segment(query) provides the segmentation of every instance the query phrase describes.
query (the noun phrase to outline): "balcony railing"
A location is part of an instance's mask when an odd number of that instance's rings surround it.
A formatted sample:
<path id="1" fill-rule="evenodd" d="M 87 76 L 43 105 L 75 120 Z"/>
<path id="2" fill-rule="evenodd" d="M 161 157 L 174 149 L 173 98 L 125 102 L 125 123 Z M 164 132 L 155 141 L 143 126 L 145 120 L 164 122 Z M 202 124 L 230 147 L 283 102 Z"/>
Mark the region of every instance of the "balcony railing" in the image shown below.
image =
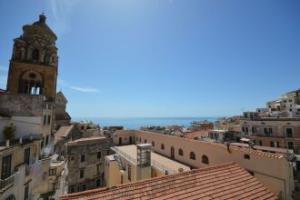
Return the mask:
<path id="1" fill-rule="evenodd" d="M 5 179 L 0 179 L 0 192 L 2 192 L 6 189 L 11 186 L 13 186 L 15 177 L 15 174 L 14 174 L 9 177 Z"/>

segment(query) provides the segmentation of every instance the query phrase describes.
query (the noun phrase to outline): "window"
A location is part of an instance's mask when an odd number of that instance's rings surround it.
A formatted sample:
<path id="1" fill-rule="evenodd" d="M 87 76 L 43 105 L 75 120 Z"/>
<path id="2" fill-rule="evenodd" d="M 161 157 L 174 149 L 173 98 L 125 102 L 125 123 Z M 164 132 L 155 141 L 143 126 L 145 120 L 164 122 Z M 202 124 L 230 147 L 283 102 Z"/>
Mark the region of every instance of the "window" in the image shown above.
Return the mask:
<path id="1" fill-rule="evenodd" d="M 100 164 L 97 164 L 97 173 L 99 176 L 100 172 Z"/>
<path id="2" fill-rule="evenodd" d="M 121 176 L 121 183 L 122 185 L 124 181 L 122 180 L 124 179 L 122 174 Z"/>
<path id="3" fill-rule="evenodd" d="M 246 159 L 250 160 L 250 155 L 248 154 L 244 154 L 244 159 Z"/>
<path id="4" fill-rule="evenodd" d="M 44 138 L 42 138 L 41 143 L 41 150 L 44 146 Z"/>
<path id="5" fill-rule="evenodd" d="M 147 139 L 146 140 L 145 138 L 144 143 L 147 143 Z"/>
<path id="6" fill-rule="evenodd" d="M 272 134 L 272 128 L 264 128 L 264 132 L 266 136 L 271 136 Z"/>
<path id="7" fill-rule="evenodd" d="M 203 155 L 202 158 L 202 163 L 207 164 L 209 164 L 209 160 L 207 156 L 205 155 Z"/>
<path id="8" fill-rule="evenodd" d="M 181 156 L 183 156 L 183 150 L 181 148 L 178 150 L 178 154 Z"/>
<path id="9" fill-rule="evenodd" d="M 56 175 L 56 169 L 49 169 L 49 176 L 53 176 Z"/>
<path id="10" fill-rule="evenodd" d="M 152 141 L 152 146 L 155 147 L 155 143 L 156 142 Z"/>
<path id="11" fill-rule="evenodd" d="M 24 151 L 24 163 L 28 165 L 30 164 L 30 148 L 26 148 Z"/>
<path id="12" fill-rule="evenodd" d="M 16 200 L 15 196 L 12 194 L 5 199 L 6 200 Z"/>
<path id="13" fill-rule="evenodd" d="M 86 185 L 84 183 L 81 188 L 81 191 L 85 191 L 86 189 Z"/>
<path id="14" fill-rule="evenodd" d="M 44 115 L 43 120 L 43 125 L 46 125 L 47 117 L 47 115 Z"/>
<path id="15" fill-rule="evenodd" d="M 38 49 L 34 49 L 32 52 L 32 60 L 34 61 L 38 61 L 39 57 L 39 53 Z"/>
<path id="16" fill-rule="evenodd" d="M 245 127 L 245 132 L 248 133 L 248 127 Z"/>
<path id="17" fill-rule="evenodd" d="M 24 192 L 24 200 L 29 200 L 29 187 L 28 183 L 25 187 Z"/>
<path id="18" fill-rule="evenodd" d="M 263 141 L 259 140 L 259 145 L 262 146 L 262 142 Z"/>
<path id="19" fill-rule="evenodd" d="M 127 168 L 128 176 L 128 180 L 131 181 L 131 166 L 129 164 Z"/>
<path id="20" fill-rule="evenodd" d="M 81 162 L 85 162 L 85 155 L 83 153 L 81 156 Z"/>
<path id="21" fill-rule="evenodd" d="M 101 180 L 99 179 L 97 179 L 96 184 L 96 185 L 98 188 L 101 184 Z"/>
<path id="22" fill-rule="evenodd" d="M 194 152 L 190 152 L 190 159 L 195 160 L 196 160 L 196 156 Z"/>
<path id="23" fill-rule="evenodd" d="M 294 147 L 293 142 L 288 142 L 288 149 L 294 149 Z"/>
<path id="24" fill-rule="evenodd" d="M 286 128 L 286 137 L 292 138 L 293 136 L 293 129 L 291 128 Z"/>
<path id="25" fill-rule="evenodd" d="M 110 155 L 110 150 L 108 149 L 107 151 L 107 155 Z"/>
<path id="26" fill-rule="evenodd" d="M 276 147 L 280 147 L 280 145 L 279 141 L 277 141 L 275 142 L 276 146 Z"/>
<path id="27" fill-rule="evenodd" d="M 4 156 L 2 159 L 2 164 L 1 179 L 5 179 L 8 178 L 11 174 L 11 164 L 12 156 L 10 155 L 6 155 L 8 156 Z"/>
<path id="28" fill-rule="evenodd" d="M 164 150 L 165 146 L 164 148 L 164 144 L 161 144 L 161 149 Z"/>
<path id="29" fill-rule="evenodd" d="M 70 193 L 74 193 L 75 191 L 74 186 L 70 186 Z"/>
<path id="30" fill-rule="evenodd" d="M 274 147 L 274 142 L 272 140 L 270 143 L 270 147 Z"/>
<path id="31" fill-rule="evenodd" d="M 84 176 L 84 169 L 80 169 L 80 178 L 83 178 Z"/>
<path id="32" fill-rule="evenodd" d="M 101 152 L 98 152 L 97 155 L 97 159 L 101 159 Z"/>
<path id="33" fill-rule="evenodd" d="M 252 133 L 256 133 L 257 131 L 256 127 L 252 127 Z"/>
<path id="34" fill-rule="evenodd" d="M 46 136 L 45 141 L 45 145 L 48 145 L 49 140 L 48 136 Z"/>
<path id="35" fill-rule="evenodd" d="M 51 115 L 48 115 L 48 119 L 47 124 L 50 125 L 51 121 Z"/>

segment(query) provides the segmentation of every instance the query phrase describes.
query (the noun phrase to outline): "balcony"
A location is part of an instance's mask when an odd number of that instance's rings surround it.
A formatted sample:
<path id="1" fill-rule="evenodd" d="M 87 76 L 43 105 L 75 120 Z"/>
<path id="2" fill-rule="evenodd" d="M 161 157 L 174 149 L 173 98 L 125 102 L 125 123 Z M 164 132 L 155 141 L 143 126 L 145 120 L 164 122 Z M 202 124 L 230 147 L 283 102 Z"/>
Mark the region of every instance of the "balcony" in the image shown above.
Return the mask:
<path id="1" fill-rule="evenodd" d="M 9 177 L 5 179 L 0 179 L 0 193 L 3 193 L 5 190 L 14 185 L 15 174 L 14 174 Z"/>

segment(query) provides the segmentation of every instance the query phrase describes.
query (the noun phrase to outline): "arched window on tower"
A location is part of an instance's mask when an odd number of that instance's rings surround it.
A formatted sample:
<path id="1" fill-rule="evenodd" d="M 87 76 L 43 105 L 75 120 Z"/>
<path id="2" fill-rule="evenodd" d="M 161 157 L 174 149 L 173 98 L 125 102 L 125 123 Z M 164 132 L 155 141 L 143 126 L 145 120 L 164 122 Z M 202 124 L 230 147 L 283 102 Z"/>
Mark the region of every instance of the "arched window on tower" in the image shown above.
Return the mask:
<path id="1" fill-rule="evenodd" d="M 27 71 L 29 72 L 25 72 L 20 78 L 19 83 L 19 93 L 34 95 L 41 95 L 42 93 L 42 86 L 43 82 L 42 78 L 40 74 L 33 71 Z"/>
<path id="2" fill-rule="evenodd" d="M 39 50 L 38 49 L 34 49 L 32 52 L 32 60 L 36 62 L 40 61 L 39 60 Z"/>

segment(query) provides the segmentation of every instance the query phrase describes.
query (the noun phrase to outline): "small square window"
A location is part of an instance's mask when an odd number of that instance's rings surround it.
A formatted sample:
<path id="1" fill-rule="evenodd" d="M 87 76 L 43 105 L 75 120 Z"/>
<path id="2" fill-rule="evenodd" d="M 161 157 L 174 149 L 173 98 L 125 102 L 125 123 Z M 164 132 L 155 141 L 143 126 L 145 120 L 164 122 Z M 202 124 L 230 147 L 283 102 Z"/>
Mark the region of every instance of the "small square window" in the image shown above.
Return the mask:
<path id="1" fill-rule="evenodd" d="M 83 178 L 84 176 L 84 169 L 80 169 L 80 178 Z"/>
<path id="2" fill-rule="evenodd" d="M 250 155 L 248 154 L 244 154 L 244 159 L 246 159 L 250 160 Z"/>
<path id="3" fill-rule="evenodd" d="M 97 159 L 101 159 L 101 152 L 98 152 L 97 155 Z"/>
<path id="4" fill-rule="evenodd" d="M 85 162 L 85 155 L 83 153 L 81 156 L 81 162 Z"/>
<path id="5" fill-rule="evenodd" d="M 286 137 L 292 138 L 293 136 L 293 129 L 291 128 L 286 128 Z"/>

